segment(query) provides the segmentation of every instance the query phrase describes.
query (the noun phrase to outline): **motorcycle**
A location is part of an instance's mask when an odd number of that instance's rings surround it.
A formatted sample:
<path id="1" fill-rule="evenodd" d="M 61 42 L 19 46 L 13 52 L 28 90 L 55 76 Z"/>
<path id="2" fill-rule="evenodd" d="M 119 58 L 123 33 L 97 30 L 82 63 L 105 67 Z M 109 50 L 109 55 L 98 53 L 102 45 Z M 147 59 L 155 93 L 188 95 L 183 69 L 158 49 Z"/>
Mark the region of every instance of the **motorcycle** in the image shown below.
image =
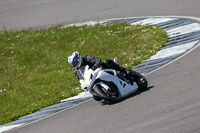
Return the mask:
<path id="1" fill-rule="evenodd" d="M 92 94 L 94 99 L 98 101 L 101 101 L 102 99 L 106 101 L 113 102 L 118 102 L 129 95 L 132 94 L 137 91 L 141 91 L 147 89 L 148 83 L 145 77 L 139 73 L 135 71 L 131 70 L 129 76 L 122 72 L 118 73 L 116 70 L 110 69 L 105 69 L 101 67 L 98 68 L 94 71 L 87 66 L 83 66 L 78 70 L 77 74 L 79 78 L 79 81 L 83 90 L 88 91 Z M 113 62 L 117 63 L 117 58 L 115 58 Z"/>

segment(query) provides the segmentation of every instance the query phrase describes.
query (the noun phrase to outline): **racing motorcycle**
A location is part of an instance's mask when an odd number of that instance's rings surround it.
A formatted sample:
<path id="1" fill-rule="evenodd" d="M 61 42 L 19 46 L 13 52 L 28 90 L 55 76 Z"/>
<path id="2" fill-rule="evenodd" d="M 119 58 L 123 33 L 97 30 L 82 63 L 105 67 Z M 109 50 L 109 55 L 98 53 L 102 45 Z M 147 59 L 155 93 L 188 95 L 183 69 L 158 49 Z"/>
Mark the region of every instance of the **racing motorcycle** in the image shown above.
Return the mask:
<path id="1" fill-rule="evenodd" d="M 79 77 L 79 81 L 83 90 L 88 91 L 92 94 L 94 99 L 98 101 L 101 101 L 102 99 L 106 101 L 113 102 L 118 102 L 122 100 L 125 97 L 137 91 L 141 91 L 146 89 L 148 85 L 148 83 L 145 77 L 136 71 L 130 70 L 130 74 L 128 75 L 122 72 L 118 73 L 116 70 L 112 69 L 105 69 L 101 67 L 98 68 L 94 71 L 87 66 L 82 66 L 78 71 L 77 76 Z M 115 58 L 113 62 L 117 63 L 117 58 Z"/>

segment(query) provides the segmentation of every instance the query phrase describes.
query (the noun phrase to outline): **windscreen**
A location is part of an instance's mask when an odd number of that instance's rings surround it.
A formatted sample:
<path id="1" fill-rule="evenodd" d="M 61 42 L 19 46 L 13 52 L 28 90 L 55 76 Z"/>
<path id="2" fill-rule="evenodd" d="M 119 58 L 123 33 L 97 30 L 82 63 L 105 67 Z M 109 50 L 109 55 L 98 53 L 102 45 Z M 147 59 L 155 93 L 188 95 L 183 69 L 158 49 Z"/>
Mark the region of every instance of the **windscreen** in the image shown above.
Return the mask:
<path id="1" fill-rule="evenodd" d="M 78 75 L 79 79 L 84 79 L 85 70 L 86 66 L 84 66 L 80 68 L 79 69 L 77 73 L 77 77 Z"/>

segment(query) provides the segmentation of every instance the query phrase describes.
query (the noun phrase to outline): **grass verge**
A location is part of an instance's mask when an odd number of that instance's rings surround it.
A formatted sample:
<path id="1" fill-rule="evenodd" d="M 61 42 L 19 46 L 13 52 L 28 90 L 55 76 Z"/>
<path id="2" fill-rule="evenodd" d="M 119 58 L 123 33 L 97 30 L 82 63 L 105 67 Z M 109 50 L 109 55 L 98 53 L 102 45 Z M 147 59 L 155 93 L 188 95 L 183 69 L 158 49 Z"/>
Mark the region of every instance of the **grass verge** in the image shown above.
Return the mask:
<path id="1" fill-rule="evenodd" d="M 126 23 L 116 24 L 102 25 L 98 24 L 94 26 L 67 27 L 67 28 L 52 27 L 47 30 L 33 30 L 33 29 L 18 31 L 6 31 L 0 32 L 0 125 L 15 120 L 19 117 L 36 111 L 44 107 L 57 103 L 62 99 L 76 95 L 82 91 L 79 89 L 74 89 L 79 86 L 79 82 L 74 75 L 72 70 L 67 62 L 68 55 L 74 51 L 79 51 L 83 55 L 87 54 L 93 56 L 99 57 L 103 59 L 111 59 L 117 56 L 119 64 L 129 68 L 130 68 L 140 63 L 156 53 L 167 40 L 167 35 L 165 31 L 156 26 L 144 26 L 140 25 L 132 26 Z"/>

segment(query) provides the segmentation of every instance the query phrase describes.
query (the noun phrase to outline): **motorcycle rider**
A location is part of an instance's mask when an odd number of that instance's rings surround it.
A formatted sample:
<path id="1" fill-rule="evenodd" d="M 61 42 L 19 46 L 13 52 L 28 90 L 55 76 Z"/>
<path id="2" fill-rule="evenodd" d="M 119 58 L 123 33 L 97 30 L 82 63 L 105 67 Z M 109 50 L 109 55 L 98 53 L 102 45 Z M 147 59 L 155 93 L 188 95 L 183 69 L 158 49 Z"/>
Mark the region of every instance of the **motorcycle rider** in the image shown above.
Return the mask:
<path id="1" fill-rule="evenodd" d="M 118 71 L 123 72 L 127 75 L 127 78 L 130 74 L 130 70 L 127 69 L 114 62 L 114 61 L 110 59 L 106 60 L 103 63 L 102 60 L 100 58 L 96 57 L 88 56 L 90 55 L 81 56 L 79 52 L 75 51 L 77 52 L 74 52 L 68 56 L 68 62 L 72 67 L 74 69 L 74 73 L 78 79 L 77 73 L 78 69 L 82 67 L 82 66 L 86 66 L 87 65 L 93 70 L 94 70 L 101 66 L 104 68 L 109 69 L 113 69 Z"/>

